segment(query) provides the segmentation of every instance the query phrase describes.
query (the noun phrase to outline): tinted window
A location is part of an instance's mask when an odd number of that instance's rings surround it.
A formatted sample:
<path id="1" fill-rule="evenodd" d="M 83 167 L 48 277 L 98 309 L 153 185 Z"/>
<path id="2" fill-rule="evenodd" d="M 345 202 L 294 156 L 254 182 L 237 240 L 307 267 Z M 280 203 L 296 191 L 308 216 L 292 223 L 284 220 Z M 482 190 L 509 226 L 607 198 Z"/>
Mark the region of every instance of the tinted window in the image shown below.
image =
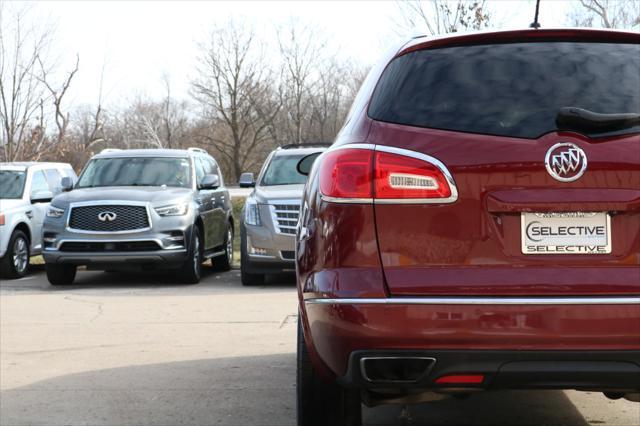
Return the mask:
<path id="1" fill-rule="evenodd" d="M 297 172 L 297 163 L 306 155 L 281 155 L 279 156 L 274 156 L 265 171 L 261 181 L 261 185 L 266 186 L 274 185 L 305 184 L 307 177 Z"/>
<path id="2" fill-rule="evenodd" d="M 91 160 L 79 180 L 78 187 L 129 186 L 160 186 L 164 185 L 172 187 L 191 187 L 191 173 L 190 162 L 188 158 L 163 158 L 140 157 L 136 158 L 107 158 Z"/>
<path id="3" fill-rule="evenodd" d="M 51 191 L 44 174 L 42 171 L 36 171 L 33 173 L 31 185 L 30 194 L 33 195 L 39 192 L 47 191 Z"/>
<path id="4" fill-rule="evenodd" d="M 370 117 L 382 121 L 417 126 L 468 132 L 530 138 L 535 138 L 556 129 L 555 118 L 560 108 L 569 106 L 581 108 L 600 113 L 615 113 L 640 112 L 640 45 L 632 44 L 545 42 L 466 46 L 411 52 L 392 61 L 383 74 L 373 95 L 369 110 Z M 615 132 L 620 134 L 640 131 L 640 125 Z"/>
<path id="5" fill-rule="evenodd" d="M 22 171 L 1 170 L 0 173 L 0 199 L 18 199 L 22 198 L 26 177 L 26 173 Z"/>

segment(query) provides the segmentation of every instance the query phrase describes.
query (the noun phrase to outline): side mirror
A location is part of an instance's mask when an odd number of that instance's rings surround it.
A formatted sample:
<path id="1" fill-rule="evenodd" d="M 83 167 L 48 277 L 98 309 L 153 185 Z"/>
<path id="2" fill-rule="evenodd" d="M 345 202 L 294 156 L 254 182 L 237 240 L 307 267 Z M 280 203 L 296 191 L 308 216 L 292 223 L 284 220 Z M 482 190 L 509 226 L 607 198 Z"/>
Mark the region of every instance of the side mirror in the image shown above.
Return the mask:
<path id="1" fill-rule="evenodd" d="M 308 176 L 315 160 L 323 153 L 319 152 L 308 155 L 304 157 L 298 162 L 297 166 L 297 170 L 301 175 Z"/>
<path id="2" fill-rule="evenodd" d="M 61 178 L 61 188 L 63 192 L 67 192 L 72 190 L 74 185 L 74 183 L 71 177 L 66 176 Z"/>
<path id="3" fill-rule="evenodd" d="M 220 179 L 218 175 L 210 174 L 204 176 L 200 183 L 199 188 L 202 189 L 217 189 L 220 185 Z"/>
<path id="4" fill-rule="evenodd" d="M 240 187 L 243 188 L 255 187 L 256 182 L 255 181 L 254 174 L 249 172 L 245 173 L 242 173 L 240 177 L 238 182 Z"/>
<path id="5" fill-rule="evenodd" d="M 39 203 L 46 203 L 50 202 L 53 198 L 53 193 L 50 191 L 39 191 L 32 194 L 31 195 L 30 199 L 32 204 Z"/>

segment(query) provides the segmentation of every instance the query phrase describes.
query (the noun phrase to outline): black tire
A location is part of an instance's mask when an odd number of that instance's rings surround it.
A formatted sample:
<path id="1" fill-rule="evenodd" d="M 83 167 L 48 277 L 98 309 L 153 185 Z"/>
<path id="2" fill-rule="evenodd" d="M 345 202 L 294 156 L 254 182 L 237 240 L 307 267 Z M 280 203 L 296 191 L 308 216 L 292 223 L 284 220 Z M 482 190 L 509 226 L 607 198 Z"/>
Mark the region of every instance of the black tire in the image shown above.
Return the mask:
<path id="1" fill-rule="evenodd" d="M 203 244 L 202 243 L 202 235 L 199 227 L 194 226 L 189 244 L 188 256 L 182 266 L 178 271 L 179 280 L 186 284 L 196 284 L 200 282 L 202 271 L 203 254 L 202 251 Z"/>
<path id="2" fill-rule="evenodd" d="M 246 233 L 245 233 L 244 229 L 241 229 L 241 268 L 240 266 L 241 274 L 241 282 L 243 286 L 256 286 L 263 285 L 265 280 L 265 274 L 258 274 L 250 272 L 249 267 L 249 257 L 247 251 Z"/>
<path id="3" fill-rule="evenodd" d="M 309 357 L 299 315 L 298 322 L 297 355 L 297 426 L 362 426 L 361 414 L 362 410 L 360 393 L 356 390 L 347 390 L 334 383 L 327 383 L 320 378 L 315 371 Z"/>
<path id="4" fill-rule="evenodd" d="M 233 262 L 233 242 L 234 234 L 233 227 L 231 223 L 227 223 L 226 233 L 224 247 L 224 255 L 218 256 L 211 259 L 212 264 L 214 271 L 228 271 L 231 269 Z"/>
<path id="5" fill-rule="evenodd" d="M 65 265 L 49 264 L 45 264 L 45 268 L 47 277 L 50 284 L 56 286 L 68 285 L 72 284 L 76 276 L 77 268 L 75 265 Z"/>
<path id="6" fill-rule="evenodd" d="M 30 242 L 25 233 L 19 230 L 14 230 L 10 238 L 5 255 L 0 261 L 0 268 L 3 276 L 10 279 L 14 279 L 21 278 L 27 275 L 29 267 L 30 251 Z"/>

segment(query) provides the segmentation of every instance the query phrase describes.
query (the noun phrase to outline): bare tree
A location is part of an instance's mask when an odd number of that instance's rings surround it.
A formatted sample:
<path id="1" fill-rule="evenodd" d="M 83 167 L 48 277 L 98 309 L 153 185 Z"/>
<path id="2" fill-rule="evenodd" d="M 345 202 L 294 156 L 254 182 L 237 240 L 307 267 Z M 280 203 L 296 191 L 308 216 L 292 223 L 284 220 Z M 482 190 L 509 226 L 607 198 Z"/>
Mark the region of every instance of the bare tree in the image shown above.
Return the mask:
<path id="1" fill-rule="evenodd" d="M 48 82 L 49 74 L 50 70 L 48 70 L 43 62 L 42 58 L 38 55 L 37 60 L 40 67 L 40 72 L 37 78 L 38 78 L 48 91 L 54 107 L 54 116 L 57 129 L 56 143 L 61 143 L 64 139 L 69 123 L 70 117 L 69 113 L 64 111 L 62 105 L 63 100 L 70 86 L 72 80 L 78 71 L 79 61 L 79 57 L 76 55 L 76 62 L 74 67 L 68 74 L 58 89 Z"/>
<path id="2" fill-rule="evenodd" d="M 478 30 L 489 27 L 491 17 L 485 5 L 485 0 L 397 0 L 400 17 L 400 25 L 407 29 L 418 29 L 423 30 L 430 35 L 434 35 L 457 32 L 461 30 Z"/>
<path id="3" fill-rule="evenodd" d="M 186 101 L 179 102 L 172 96 L 171 83 L 169 75 L 165 73 L 162 78 L 165 89 L 165 95 L 161 105 L 161 118 L 163 125 L 163 129 L 161 137 L 163 142 L 162 143 L 165 148 L 181 148 L 184 142 L 184 136 L 187 130 L 189 120 L 185 112 L 189 109 Z"/>
<path id="4" fill-rule="evenodd" d="M 596 27 L 626 29 L 632 29 L 640 26 L 640 3 L 636 0 L 580 0 L 569 13 L 568 18 L 570 25 L 578 27 Z"/>
<path id="5" fill-rule="evenodd" d="M 40 32 L 25 24 L 25 10 L 13 11 L 10 17 L 6 16 L 7 10 L 6 3 L 0 3 L 0 119 L 2 126 L 2 145 L 5 161 L 11 161 L 21 156 L 23 142 L 28 139 L 33 139 L 29 132 L 29 127 L 44 122 L 44 111 L 43 104 L 46 93 L 37 76 L 37 62 L 39 57 L 47 48 L 50 42 L 51 33 L 47 31 Z M 8 24 L 7 17 L 12 22 Z M 40 119 L 36 117 L 40 112 Z"/>
<path id="6" fill-rule="evenodd" d="M 269 70 L 261 57 L 260 41 L 255 38 L 253 29 L 236 21 L 229 21 L 226 26 L 217 27 L 211 33 L 207 43 L 200 45 L 201 51 L 199 58 L 198 77 L 192 81 L 192 91 L 194 97 L 202 107 L 204 115 L 218 131 L 202 135 L 206 143 L 211 144 L 229 162 L 236 180 L 251 163 L 256 150 L 269 149 L 268 143 L 272 140 L 269 129 L 280 106 L 276 104 L 271 106 L 269 110 L 257 108 L 257 103 L 270 99 Z"/>
<path id="7" fill-rule="evenodd" d="M 312 26 L 304 24 L 296 20 L 291 20 L 288 27 L 278 29 L 278 38 L 283 70 L 283 80 L 285 100 L 284 109 L 291 125 L 288 134 L 289 143 L 302 143 L 308 135 L 304 130 L 305 125 L 311 118 L 312 104 L 318 80 L 322 78 L 322 72 L 317 75 L 323 61 L 322 55 L 326 47 L 326 42 Z"/>
<path id="8" fill-rule="evenodd" d="M 50 26 L 39 28 L 34 25 L 30 25 L 27 16 L 29 8 L 9 10 L 4 2 L 0 2 L 0 124 L 2 128 L 0 146 L 5 161 L 13 161 L 17 159 L 39 159 L 62 141 L 69 124 L 69 115 L 63 111 L 62 104 L 73 78 L 78 70 L 78 61 L 59 87 L 50 83 L 53 68 L 48 64 L 47 55 L 52 43 L 53 32 Z M 47 128 L 46 117 L 53 115 L 58 130 L 57 136 L 52 139 L 47 137 Z"/>

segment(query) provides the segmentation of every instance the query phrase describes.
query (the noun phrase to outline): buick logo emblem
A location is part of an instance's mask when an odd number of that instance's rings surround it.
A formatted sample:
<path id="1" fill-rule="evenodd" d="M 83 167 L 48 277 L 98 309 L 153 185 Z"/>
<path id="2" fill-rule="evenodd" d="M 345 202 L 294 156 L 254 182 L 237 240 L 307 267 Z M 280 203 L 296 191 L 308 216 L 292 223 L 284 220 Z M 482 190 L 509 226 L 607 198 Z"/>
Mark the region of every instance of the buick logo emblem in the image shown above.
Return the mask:
<path id="1" fill-rule="evenodd" d="M 580 178 L 586 170 L 587 166 L 587 158 L 585 152 L 574 143 L 559 143 L 554 145 L 547 151 L 545 159 L 545 165 L 548 172 L 554 179 L 563 182 L 571 182 Z"/>
<path id="2" fill-rule="evenodd" d="M 114 221 L 117 217 L 116 213 L 109 211 L 105 211 L 98 214 L 98 219 L 103 222 L 110 222 Z"/>

